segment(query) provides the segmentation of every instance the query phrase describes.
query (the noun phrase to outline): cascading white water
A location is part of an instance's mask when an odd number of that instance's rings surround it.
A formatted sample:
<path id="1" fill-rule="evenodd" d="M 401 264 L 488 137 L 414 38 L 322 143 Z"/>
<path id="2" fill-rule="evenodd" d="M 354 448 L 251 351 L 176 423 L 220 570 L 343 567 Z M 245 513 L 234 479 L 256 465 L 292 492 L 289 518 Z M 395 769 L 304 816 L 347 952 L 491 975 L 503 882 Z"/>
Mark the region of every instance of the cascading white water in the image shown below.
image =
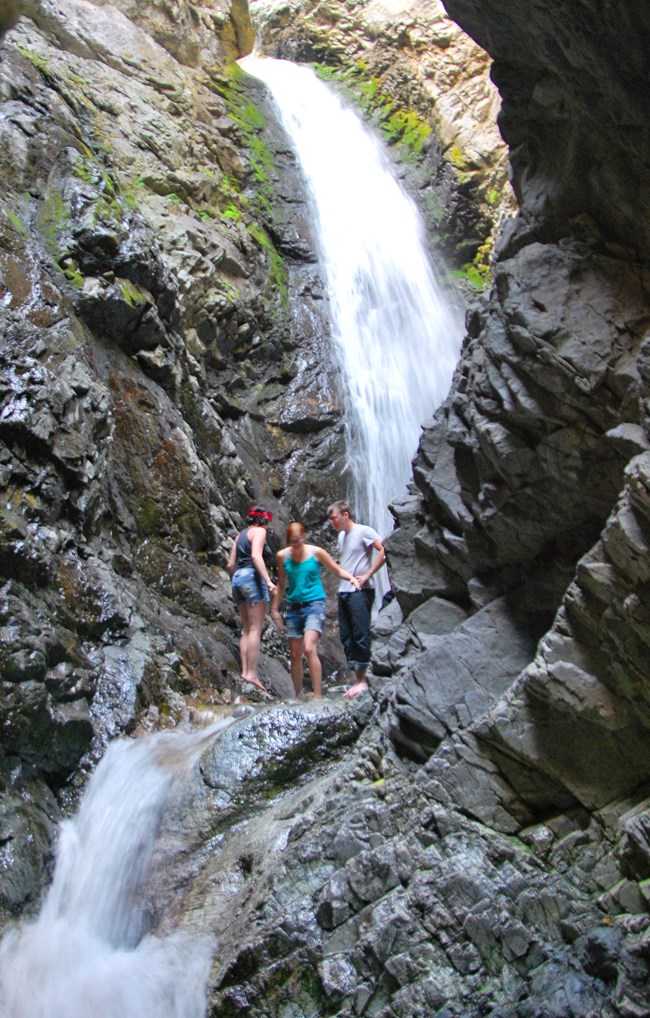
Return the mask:
<path id="1" fill-rule="evenodd" d="M 251 56 L 239 61 L 245 71 L 267 83 L 305 176 L 316 215 L 332 313 L 332 326 L 348 390 L 346 414 L 347 446 L 357 518 L 385 535 L 393 528 L 387 503 L 402 495 L 411 475 L 411 465 L 422 425 L 447 395 L 459 352 L 462 335 L 462 317 L 446 299 L 434 273 L 424 244 L 424 228 L 416 207 L 398 183 L 383 145 L 309 67 L 271 58 Z"/>
<path id="2" fill-rule="evenodd" d="M 162 936 L 149 932 L 143 897 L 163 812 L 176 781 L 184 775 L 209 742 L 235 719 L 226 717 L 198 734 L 163 733 L 137 740 L 118 740 L 112 743 L 91 779 L 76 818 L 62 824 L 53 881 L 38 919 L 7 934 L 0 944 L 0 1013 L 3 1018 L 199 1018 L 205 1014 L 205 987 L 212 959 L 213 943 L 177 932 Z"/>

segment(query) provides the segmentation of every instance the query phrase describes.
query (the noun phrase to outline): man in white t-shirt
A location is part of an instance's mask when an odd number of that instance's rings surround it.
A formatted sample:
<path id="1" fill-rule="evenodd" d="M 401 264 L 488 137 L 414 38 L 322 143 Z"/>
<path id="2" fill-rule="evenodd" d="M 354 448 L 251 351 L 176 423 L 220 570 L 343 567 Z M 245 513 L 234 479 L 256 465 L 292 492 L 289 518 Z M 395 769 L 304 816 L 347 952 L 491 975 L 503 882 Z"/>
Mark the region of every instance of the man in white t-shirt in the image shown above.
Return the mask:
<path id="1" fill-rule="evenodd" d="M 375 594 L 373 576 L 385 562 L 385 553 L 381 537 L 373 528 L 356 523 L 351 519 L 349 503 L 339 499 L 328 508 L 328 518 L 338 534 L 340 566 L 361 581 L 361 589 L 355 590 L 351 582 L 342 579 L 339 585 L 338 602 L 338 615 L 340 636 L 345 650 L 348 668 L 355 672 L 356 682 L 344 693 L 344 697 L 353 697 L 368 689 L 366 673 L 370 660 L 372 608 Z"/>

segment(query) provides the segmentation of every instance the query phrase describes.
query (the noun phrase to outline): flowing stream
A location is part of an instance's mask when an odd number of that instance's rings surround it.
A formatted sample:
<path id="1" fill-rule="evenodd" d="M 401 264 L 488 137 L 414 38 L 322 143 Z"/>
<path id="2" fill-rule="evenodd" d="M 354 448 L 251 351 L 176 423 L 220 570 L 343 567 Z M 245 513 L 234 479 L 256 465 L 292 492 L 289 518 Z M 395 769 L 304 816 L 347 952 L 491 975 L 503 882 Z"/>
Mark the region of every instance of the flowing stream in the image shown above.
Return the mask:
<path id="1" fill-rule="evenodd" d="M 415 205 L 398 182 L 383 144 L 365 127 L 357 115 L 307 67 L 272 58 L 251 56 L 239 61 L 245 71 L 267 83 L 306 179 L 315 213 L 331 308 L 333 334 L 347 387 L 346 416 L 347 448 L 356 518 L 386 535 L 392 528 L 388 502 L 403 495 L 417 447 L 421 427 L 447 395 L 463 336 L 462 314 L 449 303 L 436 276 L 425 247 L 423 224 Z"/>
<path id="2" fill-rule="evenodd" d="M 208 938 L 199 939 L 180 932 L 154 932 L 146 904 L 147 885 L 163 813 L 177 785 L 214 738 L 234 721 L 230 716 L 197 733 L 165 732 L 137 740 L 119 739 L 111 744 L 90 780 L 77 816 L 61 826 L 54 877 L 38 919 L 9 932 L 0 943 L 0 1013 L 3 1018 L 192 1018 L 203 1018 L 206 1009 L 205 988 L 211 965 L 213 946 Z"/>

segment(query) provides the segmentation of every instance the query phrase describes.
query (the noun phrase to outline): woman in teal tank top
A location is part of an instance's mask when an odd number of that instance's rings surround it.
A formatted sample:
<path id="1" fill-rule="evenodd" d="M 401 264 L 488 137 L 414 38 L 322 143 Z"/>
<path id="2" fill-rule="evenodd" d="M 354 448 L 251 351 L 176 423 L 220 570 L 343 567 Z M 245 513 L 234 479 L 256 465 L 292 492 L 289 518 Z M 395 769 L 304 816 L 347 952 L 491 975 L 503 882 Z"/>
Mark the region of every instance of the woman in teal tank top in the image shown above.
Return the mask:
<path id="1" fill-rule="evenodd" d="M 291 671 L 296 697 L 300 697 L 303 685 L 303 655 L 307 659 L 314 697 L 322 699 L 322 666 L 317 651 L 318 640 L 326 617 L 326 593 L 321 580 L 321 567 L 326 567 L 341 578 L 351 581 L 358 588 L 359 581 L 335 562 L 324 548 L 306 543 L 307 532 L 301 523 L 292 522 L 287 529 L 287 546 L 277 554 L 278 570 L 278 585 L 273 597 L 271 617 L 281 629 L 283 625 L 279 607 L 285 588 L 287 601 L 286 626 L 290 647 Z"/>

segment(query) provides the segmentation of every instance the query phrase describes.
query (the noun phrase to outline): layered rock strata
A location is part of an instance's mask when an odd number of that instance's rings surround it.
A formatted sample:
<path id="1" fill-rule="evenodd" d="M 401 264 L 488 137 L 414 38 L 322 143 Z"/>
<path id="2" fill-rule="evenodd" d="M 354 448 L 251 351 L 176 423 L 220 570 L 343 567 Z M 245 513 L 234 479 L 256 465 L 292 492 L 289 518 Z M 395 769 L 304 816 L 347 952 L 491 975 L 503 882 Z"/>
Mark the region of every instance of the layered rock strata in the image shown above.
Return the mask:
<path id="1" fill-rule="evenodd" d="M 648 641 L 649 425 L 647 322 L 647 127 L 639 111 L 649 21 L 642 5 L 448 1 L 447 8 L 493 58 L 520 212 L 499 243 L 494 288 L 469 315 L 467 338 L 449 399 L 425 425 L 409 495 L 393 507 L 398 527 L 387 543 L 396 598 L 377 620 L 371 695 L 351 704 L 262 709 L 207 752 L 176 813 L 166 818 L 150 923 L 218 935 L 208 1011 L 215 1016 L 355 1015 L 520 1018 L 631 1018 L 649 1013 Z M 337 489 L 342 461 L 335 373 L 320 354 L 322 291 L 290 152 L 249 106 L 250 94 L 223 60 L 251 41 L 250 22 L 240 5 L 101 6 L 77 0 L 61 18 L 55 5 L 31 0 L 0 50 L 3 199 L 0 245 L 3 278 L 1 447 L 2 917 L 35 911 L 51 862 L 56 825 L 111 737 L 201 714 L 206 701 L 231 704 L 238 694 L 235 621 L 222 564 L 229 540 L 250 499 L 264 496 L 315 521 Z M 265 665 L 279 692 L 286 691 L 282 644 L 267 635 Z M 377 20 L 380 5 L 351 2 L 344 9 Z M 300 296 L 301 314 L 290 318 L 284 293 Z M 627 58 L 612 60 L 611 36 Z"/>
<path id="2" fill-rule="evenodd" d="M 429 756 L 456 728 L 469 726 L 472 734 L 452 738 L 428 768 L 457 794 L 464 767 L 454 765 L 469 744 L 475 763 L 485 757 L 485 777 L 465 803 L 486 821 L 510 829 L 568 806 L 602 807 L 613 799 L 642 795 L 648 774 L 643 665 L 647 609 L 642 561 L 646 552 L 648 437 L 647 400 L 647 274 L 636 258 L 645 245 L 642 223 L 632 238 L 632 221 L 623 204 L 615 232 L 610 228 L 611 208 L 596 200 L 618 162 L 599 163 L 604 179 L 578 192 L 570 161 L 575 135 L 564 138 L 565 158 L 557 148 L 539 159 L 560 159 L 567 175 L 557 180 L 536 158 L 531 167 L 518 146 L 513 156 L 514 185 L 522 201 L 521 213 L 501 239 L 492 294 L 468 319 L 468 337 L 449 400 L 425 428 L 414 470 L 414 494 L 394 507 L 399 529 L 388 542 L 396 594 L 407 620 L 387 641 L 403 647 L 418 623 L 408 623 L 414 608 L 428 602 L 426 652 L 411 665 L 402 653 L 395 702 L 395 736 L 417 755 Z M 562 88 L 571 90 L 562 103 L 542 104 L 541 79 L 559 89 L 567 52 L 575 52 L 575 42 L 555 37 L 564 57 L 555 65 L 539 41 L 538 60 L 524 70 L 514 54 L 535 32 L 516 19 L 502 37 L 495 28 L 495 79 L 503 81 L 504 110 L 501 118 L 507 138 L 545 134 L 558 136 L 570 109 L 574 131 L 603 140 L 591 117 L 604 114 L 614 96 L 623 104 L 629 76 L 614 80 L 606 64 L 597 86 L 568 76 Z M 459 710 L 458 701 L 467 702 L 467 684 L 451 661 L 461 652 L 476 680 L 477 657 L 492 639 L 509 645 L 508 660 L 532 659 L 513 685 L 502 666 L 496 684 L 482 675 L 472 710 Z M 442 598 L 470 615 L 448 637 L 446 604 L 438 634 L 434 621 Z M 478 723 L 471 723 L 508 688 L 507 696 Z M 541 200 L 540 178 L 553 178 Z M 449 8 L 474 24 L 460 4 Z M 546 632 L 534 657 L 529 648 Z M 612 180 L 612 188 L 625 189 L 630 184 Z M 601 54 L 595 41 L 593 63 Z"/>

